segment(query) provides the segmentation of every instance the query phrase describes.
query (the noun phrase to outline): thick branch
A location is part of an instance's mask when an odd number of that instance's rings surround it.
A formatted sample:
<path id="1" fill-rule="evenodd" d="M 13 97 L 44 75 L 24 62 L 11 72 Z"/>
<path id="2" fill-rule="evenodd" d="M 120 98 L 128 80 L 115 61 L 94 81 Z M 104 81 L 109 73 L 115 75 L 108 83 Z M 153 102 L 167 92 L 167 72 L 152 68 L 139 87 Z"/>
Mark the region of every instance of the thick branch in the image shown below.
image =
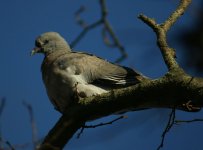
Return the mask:
<path id="1" fill-rule="evenodd" d="M 63 115 L 58 121 L 54 127 L 49 133 L 46 137 L 39 149 L 40 150 L 60 150 L 64 147 L 67 142 L 73 135 L 84 123 L 84 119 L 79 116 L 79 114 L 75 111 L 69 115 Z"/>
<path id="2" fill-rule="evenodd" d="M 40 150 L 45 149 L 61 149 L 65 146 L 66 142 L 71 138 L 76 131 L 78 129 L 87 121 L 110 115 L 120 111 L 135 108 L 133 109 L 146 108 L 155 108 L 159 107 L 166 108 L 172 108 L 176 107 L 178 109 L 185 110 L 184 105 L 189 100 L 193 100 L 193 105 L 201 107 L 203 106 L 203 79 L 197 78 L 192 78 L 184 74 L 180 74 L 176 76 L 173 74 L 169 74 L 157 80 L 146 80 L 139 84 L 123 89 L 114 90 L 108 93 L 92 97 L 87 98 L 80 101 L 78 105 L 70 108 L 66 114 L 61 117 L 61 118 L 45 139 Z"/>

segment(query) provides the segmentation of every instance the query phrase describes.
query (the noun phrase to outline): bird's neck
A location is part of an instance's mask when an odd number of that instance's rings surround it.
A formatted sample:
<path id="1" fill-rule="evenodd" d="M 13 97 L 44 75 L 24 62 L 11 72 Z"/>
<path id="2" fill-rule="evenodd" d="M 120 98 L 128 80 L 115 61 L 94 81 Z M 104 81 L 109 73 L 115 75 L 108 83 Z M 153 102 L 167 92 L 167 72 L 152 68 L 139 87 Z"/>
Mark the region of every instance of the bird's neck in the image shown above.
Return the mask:
<path id="1" fill-rule="evenodd" d="M 48 65 L 52 63 L 58 58 L 61 56 L 65 55 L 63 54 L 71 53 L 69 51 L 59 50 L 54 52 L 53 52 L 45 55 L 43 63 L 44 64 Z"/>

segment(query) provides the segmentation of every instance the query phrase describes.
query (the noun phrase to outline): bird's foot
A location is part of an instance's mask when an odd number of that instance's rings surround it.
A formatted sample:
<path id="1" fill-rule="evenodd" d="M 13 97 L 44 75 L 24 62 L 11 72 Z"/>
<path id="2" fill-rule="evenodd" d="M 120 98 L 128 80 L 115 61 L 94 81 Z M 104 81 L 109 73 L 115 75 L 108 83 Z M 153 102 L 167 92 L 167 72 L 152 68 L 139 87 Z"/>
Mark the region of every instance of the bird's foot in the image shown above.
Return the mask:
<path id="1" fill-rule="evenodd" d="M 199 107 L 197 107 L 193 105 L 191 100 L 190 100 L 186 103 L 185 103 L 181 105 L 185 108 L 183 109 L 187 109 L 185 110 L 191 112 L 196 112 L 201 110 L 201 108 Z"/>

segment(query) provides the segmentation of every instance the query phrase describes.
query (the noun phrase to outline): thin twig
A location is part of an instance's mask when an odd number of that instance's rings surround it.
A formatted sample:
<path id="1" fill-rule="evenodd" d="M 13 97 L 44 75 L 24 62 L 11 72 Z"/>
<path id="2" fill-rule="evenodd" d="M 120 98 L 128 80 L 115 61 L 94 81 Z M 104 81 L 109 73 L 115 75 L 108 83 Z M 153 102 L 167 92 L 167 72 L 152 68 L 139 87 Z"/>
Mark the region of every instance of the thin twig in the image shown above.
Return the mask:
<path id="1" fill-rule="evenodd" d="M 75 12 L 75 16 L 74 14 L 76 22 L 83 28 L 87 27 L 88 24 L 80 17 L 80 14 L 84 12 L 86 8 L 84 7 L 86 6 L 82 6 Z"/>
<path id="2" fill-rule="evenodd" d="M 128 117 L 126 116 L 121 116 L 109 122 L 97 124 L 98 125 L 90 125 L 86 126 L 86 125 L 83 127 L 88 128 L 95 128 L 101 126 L 109 125 L 121 119 L 126 118 Z"/>
<path id="3" fill-rule="evenodd" d="M 78 140 L 84 131 L 85 127 L 84 128 L 85 124 L 84 123 L 84 126 L 82 126 L 78 134 L 77 133 L 77 138 Z"/>
<path id="4" fill-rule="evenodd" d="M 2 132 L 2 122 L 1 117 L 3 113 L 3 111 L 5 107 L 6 102 L 6 98 L 4 97 L 2 97 L 0 103 L 0 137 L 3 137 Z M 3 148 L 3 144 L 0 143 L 0 148 L 4 149 Z"/>
<path id="5" fill-rule="evenodd" d="M 102 19 L 104 23 L 104 29 L 108 32 L 112 39 L 115 46 L 118 47 L 119 50 L 121 54 L 121 57 L 120 57 L 114 62 L 118 63 L 124 60 L 127 56 L 127 54 L 124 48 L 121 44 L 118 38 L 114 32 L 113 29 L 106 16 L 107 16 L 108 13 L 106 5 L 106 1 L 104 0 L 100 0 L 101 7 L 102 13 Z"/>
<path id="6" fill-rule="evenodd" d="M 163 132 L 161 137 L 162 137 L 161 143 L 160 144 L 157 149 L 158 150 L 160 150 L 163 146 L 166 134 L 168 133 L 174 124 L 175 120 L 175 108 L 173 108 L 169 116 L 168 122 L 166 126 L 164 131 Z"/>
<path id="7" fill-rule="evenodd" d="M 103 41 L 105 44 L 106 45 L 109 47 L 113 47 L 112 48 L 116 46 L 114 42 L 113 44 L 109 38 L 108 33 L 105 27 L 104 29 L 103 27 L 102 31 L 102 35 Z"/>
<path id="8" fill-rule="evenodd" d="M 6 98 L 4 96 L 2 99 L 1 97 L 0 106 L 0 118 L 2 114 L 5 107 L 6 102 Z"/>
<path id="9" fill-rule="evenodd" d="M 5 143 L 11 150 L 15 150 L 11 143 L 8 141 L 3 140 L 1 136 L 0 138 L 0 142 Z"/>
<path id="10" fill-rule="evenodd" d="M 38 144 L 38 133 L 36 123 L 34 117 L 34 115 L 33 110 L 31 105 L 24 101 L 23 100 L 23 105 L 27 108 L 29 113 L 31 125 L 32 127 L 32 138 L 34 149 L 36 149 Z"/>
<path id="11" fill-rule="evenodd" d="M 14 148 L 9 141 L 6 141 L 6 143 L 9 147 L 10 148 L 12 149 L 10 150 L 16 150 Z"/>
<path id="12" fill-rule="evenodd" d="M 75 14 L 76 21 L 79 25 L 83 27 L 83 29 L 79 35 L 71 42 L 70 47 L 75 47 L 81 39 L 85 36 L 87 32 L 93 29 L 98 26 L 102 25 L 103 24 L 102 34 L 104 39 L 104 41 L 106 41 L 106 38 L 108 37 L 104 37 L 104 31 L 108 33 L 113 42 L 113 44 L 109 44 L 111 42 L 103 42 L 108 46 L 112 47 L 112 45 L 113 45 L 118 48 L 121 54 L 121 56 L 114 62 L 118 63 L 124 60 L 127 56 L 127 54 L 124 48 L 120 42 L 118 38 L 113 30 L 113 29 L 107 18 L 108 13 L 107 9 L 106 2 L 105 0 L 100 0 L 101 14 L 101 18 L 97 21 L 89 25 L 80 17 L 80 14 L 84 12 L 85 9 L 84 6 L 80 7 L 80 8 Z"/>
<path id="13" fill-rule="evenodd" d="M 72 48 L 76 46 L 79 42 L 86 34 L 89 30 L 93 29 L 98 26 L 102 24 L 102 22 L 103 21 L 99 20 L 95 22 L 90 25 L 87 25 L 80 33 L 70 44 L 71 49 Z"/>
<path id="14" fill-rule="evenodd" d="M 81 128 L 80 132 L 78 133 L 77 138 L 80 138 L 81 134 L 83 133 L 85 128 L 94 128 L 102 126 L 109 125 L 121 119 L 126 118 L 128 117 L 126 116 L 119 116 L 119 117 L 111 121 L 104 123 L 102 123 L 94 125 L 86 125 L 84 124 Z"/>
<path id="15" fill-rule="evenodd" d="M 176 125 L 177 124 L 182 123 L 188 123 L 199 122 L 203 122 L 203 119 L 193 119 L 191 120 L 175 120 Z"/>

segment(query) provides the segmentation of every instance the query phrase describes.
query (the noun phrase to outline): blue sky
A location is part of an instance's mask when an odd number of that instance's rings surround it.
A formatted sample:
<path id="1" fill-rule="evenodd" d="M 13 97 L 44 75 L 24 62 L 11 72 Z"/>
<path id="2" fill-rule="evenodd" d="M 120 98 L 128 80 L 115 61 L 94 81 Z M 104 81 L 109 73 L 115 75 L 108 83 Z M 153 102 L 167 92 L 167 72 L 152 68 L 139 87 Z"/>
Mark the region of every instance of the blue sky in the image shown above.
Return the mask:
<path id="1" fill-rule="evenodd" d="M 30 58 L 30 52 L 34 46 L 34 41 L 37 36 L 43 32 L 52 31 L 58 32 L 66 38 L 68 42 L 72 42 L 82 29 L 74 22 L 74 13 L 82 5 L 88 8 L 81 16 L 89 23 L 96 21 L 100 16 L 99 6 L 98 1 L 88 0 L 63 0 L 59 1 L 53 0 L 37 0 L 33 1 L 21 0 L 16 1 L 6 0 L 1 0 L 0 5 L 0 16 L 1 20 L 0 29 L 1 34 L 0 39 L 1 43 L 0 48 L 1 53 L 0 58 L 1 75 L 0 76 L 0 97 L 6 97 L 6 105 L 1 118 L 0 117 L 2 137 L 14 145 L 18 144 L 31 143 L 32 139 L 30 122 L 27 110 L 22 104 L 23 100 L 31 104 L 33 109 L 39 134 L 39 138 L 43 138 L 53 126 L 61 115 L 54 109 L 48 99 L 41 77 L 40 67 L 43 57 L 39 55 Z M 108 18 L 120 40 L 126 49 L 129 56 L 122 64 L 123 65 L 135 68 L 147 76 L 153 78 L 157 78 L 163 75 L 167 71 L 158 48 L 156 47 L 155 36 L 149 27 L 137 19 L 138 14 L 143 13 L 154 18 L 159 22 L 164 21 L 170 13 L 177 5 L 176 1 L 165 1 L 161 0 L 149 1 L 136 1 L 108 0 L 107 6 L 109 14 Z M 154 109 L 139 112 L 127 113 L 128 118 L 119 121 L 111 125 L 98 128 L 85 130 L 79 140 L 74 136 L 66 147 L 72 150 L 111 150 L 118 150 L 129 149 L 144 150 L 142 149 L 152 150 L 156 149 L 161 140 L 161 135 L 168 118 L 169 110 L 165 109 Z M 164 150 L 179 149 L 189 150 L 193 149 L 198 150 L 203 149 L 202 136 L 201 132 L 203 128 L 201 123 L 176 125 L 168 135 L 164 146 Z M 113 62 L 119 55 L 117 49 L 112 49 L 105 46 L 102 41 L 101 34 L 101 28 L 99 27 L 87 33 L 87 35 L 74 49 L 94 54 Z M 174 35 L 181 27 L 192 26 L 192 9 L 190 9 L 176 24 L 169 33 L 170 36 Z M 197 118 L 202 116 L 202 112 L 193 114 L 178 111 L 177 116 L 180 119 L 184 119 Z M 177 50 L 178 60 L 181 64 L 182 57 L 180 49 L 182 45 L 173 45 Z M 111 116 L 91 123 L 90 124 L 98 123 L 110 120 L 117 116 Z M 192 68 L 185 68 L 188 73 L 193 74 Z M 199 1 L 194 1 L 197 3 L 192 5 L 195 8 Z M 172 39 L 170 44 L 176 43 Z M 32 149 L 31 146 L 25 149 Z"/>

